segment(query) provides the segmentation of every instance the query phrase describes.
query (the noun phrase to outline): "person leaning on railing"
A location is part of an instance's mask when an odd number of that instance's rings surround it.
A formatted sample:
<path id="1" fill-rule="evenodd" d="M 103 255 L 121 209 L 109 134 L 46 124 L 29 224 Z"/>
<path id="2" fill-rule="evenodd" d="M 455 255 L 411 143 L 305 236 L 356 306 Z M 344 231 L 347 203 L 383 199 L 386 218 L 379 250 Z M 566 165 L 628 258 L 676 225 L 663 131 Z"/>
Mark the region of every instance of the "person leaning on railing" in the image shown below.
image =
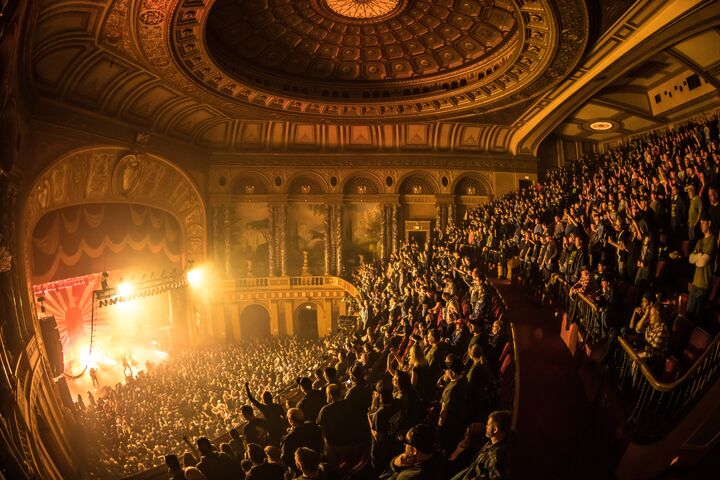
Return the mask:
<path id="1" fill-rule="evenodd" d="M 660 304 L 653 304 L 649 310 L 649 321 L 643 329 L 643 336 L 645 344 L 638 354 L 638 357 L 644 359 L 652 371 L 658 376 L 662 371 L 669 346 L 669 329 L 667 323 L 663 318 L 661 312 L 662 312 Z"/>

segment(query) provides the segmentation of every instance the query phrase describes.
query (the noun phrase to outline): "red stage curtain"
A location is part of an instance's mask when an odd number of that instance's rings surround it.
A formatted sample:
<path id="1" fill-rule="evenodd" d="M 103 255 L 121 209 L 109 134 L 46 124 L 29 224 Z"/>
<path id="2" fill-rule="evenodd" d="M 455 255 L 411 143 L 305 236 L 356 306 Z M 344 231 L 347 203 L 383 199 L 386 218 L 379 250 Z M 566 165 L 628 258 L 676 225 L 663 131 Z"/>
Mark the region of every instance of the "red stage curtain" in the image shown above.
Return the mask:
<path id="1" fill-rule="evenodd" d="M 91 204 L 64 208 L 51 212 L 43 216 L 35 227 L 32 240 L 32 258 L 33 280 L 35 284 L 84 275 L 95 272 L 111 270 L 131 271 L 142 274 L 180 267 L 183 249 L 181 229 L 176 219 L 164 211 L 150 207 L 130 204 Z"/>

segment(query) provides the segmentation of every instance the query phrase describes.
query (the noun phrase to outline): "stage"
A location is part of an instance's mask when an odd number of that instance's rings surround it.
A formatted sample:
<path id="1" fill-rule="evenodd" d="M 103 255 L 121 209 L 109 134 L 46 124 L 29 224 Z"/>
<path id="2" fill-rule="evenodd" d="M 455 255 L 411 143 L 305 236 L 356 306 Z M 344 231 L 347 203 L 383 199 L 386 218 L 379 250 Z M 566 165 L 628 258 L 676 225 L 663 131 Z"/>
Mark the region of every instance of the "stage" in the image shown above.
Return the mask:
<path id="1" fill-rule="evenodd" d="M 56 324 L 62 356 L 62 374 L 65 378 L 70 392 L 75 402 L 81 396 L 87 405 L 89 392 L 96 399 L 103 395 L 104 387 L 113 387 L 145 373 L 155 365 L 166 361 L 174 347 L 175 311 L 186 306 L 178 304 L 177 290 L 184 289 L 187 284 L 184 280 L 164 279 L 140 282 L 124 281 L 111 288 L 102 284 L 102 274 L 98 273 L 34 286 L 35 295 L 38 302 L 38 317 Z"/>

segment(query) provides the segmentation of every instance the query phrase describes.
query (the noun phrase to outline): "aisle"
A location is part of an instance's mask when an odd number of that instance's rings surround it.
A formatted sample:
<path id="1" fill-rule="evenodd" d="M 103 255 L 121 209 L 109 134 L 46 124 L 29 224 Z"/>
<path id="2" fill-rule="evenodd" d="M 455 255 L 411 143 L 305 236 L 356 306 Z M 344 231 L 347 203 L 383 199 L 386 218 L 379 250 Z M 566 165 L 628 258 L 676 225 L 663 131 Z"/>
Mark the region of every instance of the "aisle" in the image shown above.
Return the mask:
<path id="1" fill-rule="evenodd" d="M 508 315 L 510 321 L 515 323 L 517 335 L 520 375 L 520 395 L 518 409 L 517 436 L 517 449 L 513 463 L 515 467 L 514 478 L 531 479 L 609 479 L 605 447 L 600 447 L 592 426 L 595 422 L 591 406 L 585 396 L 576 362 L 560 336 L 560 317 L 555 317 L 552 308 L 539 306 L 534 298 L 518 287 L 510 285 L 508 281 L 498 281 L 497 285 L 510 308 Z"/>

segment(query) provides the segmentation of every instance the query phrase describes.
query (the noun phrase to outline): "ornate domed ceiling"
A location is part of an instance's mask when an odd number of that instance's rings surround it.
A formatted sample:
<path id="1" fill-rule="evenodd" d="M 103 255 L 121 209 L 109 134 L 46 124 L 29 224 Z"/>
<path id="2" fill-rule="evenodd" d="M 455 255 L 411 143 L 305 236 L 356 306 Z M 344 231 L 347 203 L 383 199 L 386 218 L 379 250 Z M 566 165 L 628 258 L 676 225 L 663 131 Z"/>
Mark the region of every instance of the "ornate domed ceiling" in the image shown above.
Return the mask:
<path id="1" fill-rule="evenodd" d="M 422 95 L 478 82 L 502 68 L 518 54 L 521 40 L 519 13 L 511 2 L 479 2 L 463 0 L 454 8 L 451 2 L 380 0 L 353 0 L 275 1 L 271 7 L 263 0 L 216 0 L 207 20 L 206 35 L 210 54 L 226 72 L 236 79 L 278 91 L 299 93 L 306 97 L 371 98 Z"/>
<path id="2" fill-rule="evenodd" d="M 663 2 L 644 1 L 642 9 L 629 9 L 634 0 L 338 0 L 92 0 L 38 0 L 28 6 L 24 82 L 39 118 L 64 119 L 104 134 L 118 126 L 215 152 L 309 151 L 315 147 L 331 151 L 409 152 L 407 162 L 418 162 L 417 152 L 445 154 L 532 152 L 537 145 L 542 117 L 567 115 L 574 107 L 564 97 L 589 95 L 610 79 L 604 68 L 632 45 L 640 45 L 661 27 L 646 26 L 648 17 L 661 14 Z M 619 73 L 625 67 L 622 61 L 613 63 Z M 694 7 L 679 2 L 678 12 Z M 658 18 L 669 24 L 675 16 Z"/>
<path id="3" fill-rule="evenodd" d="M 164 1 L 146 0 L 140 22 L 168 24 L 164 32 L 173 48 L 173 59 L 187 77 L 228 101 L 285 112 L 323 117 L 364 119 L 454 116 L 479 113 L 520 102 L 548 88 L 571 71 L 581 56 L 587 37 L 587 14 L 583 0 L 564 0 L 562 9 L 556 9 L 550 0 L 249 0 L 240 2 L 232 0 L 168 0 L 165 11 L 148 7 Z"/>

